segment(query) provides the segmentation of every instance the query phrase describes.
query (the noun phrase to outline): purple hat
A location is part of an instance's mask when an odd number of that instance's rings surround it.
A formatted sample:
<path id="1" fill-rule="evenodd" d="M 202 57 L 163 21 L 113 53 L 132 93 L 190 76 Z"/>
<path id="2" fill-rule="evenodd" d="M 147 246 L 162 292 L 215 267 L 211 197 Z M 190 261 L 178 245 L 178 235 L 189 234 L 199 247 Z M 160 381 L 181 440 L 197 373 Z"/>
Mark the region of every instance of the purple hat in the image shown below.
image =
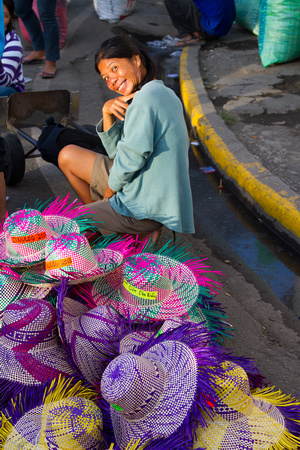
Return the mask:
<path id="1" fill-rule="evenodd" d="M 72 375 L 75 373 L 68 362 L 67 355 L 61 345 L 58 334 L 58 329 L 56 323 L 56 313 L 54 308 L 50 303 L 45 300 L 37 299 L 21 299 L 7 306 L 4 312 L 2 326 L 0 333 L 0 394 L 2 401 L 7 400 L 13 393 L 18 392 L 26 386 L 37 385 L 57 377 L 61 374 L 66 375 Z"/>
<path id="2" fill-rule="evenodd" d="M 151 438 L 167 437 L 174 433 L 183 423 L 195 400 L 197 385 L 197 361 L 193 351 L 182 342 L 168 341 L 166 343 L 155 345 L 139 356 L 131 353 L 122 354 L 113 360 L 104 371 L 101 381 L 101 392 L 105 400 L 111 405 L 110 410 L 114 433 L 118 445 L 125 449 L 132 439 L 141 439 L 141 443 L 151 433 Z"/>
<path id="3" fill-rule="evenodd" d="M 89 386 L 79 382 L 75 383 L 72 378 L 61 378 L 45 385 L 33 388 L 30 395 L 19 395 L 10 401 L 0 416 L 2 420 L 2 428 L 0 432 L 0 446 L 4 449 L 17 449 L 46 450 L 53 449 L 76 450 L 99 450 L 104 448 L 103 435 L 102 436 L 103 423 L 102 414 L 100 409 L 95 402 L 95 392 Z"/>
<path id="4" fill-rule="evenodd" d="M 70 284 L 76 284 L 94 280 L 105 275 L 107 273 L 116 269 L 123 261 L 124 256 L 122 252 L 108 246 L 104 248 L 102 243 L 91 248 L 86 236 L 73 233 L 56 237 L 51 237 L 46 244 L 45 249 L 45 262 L 40 265 L 28 268 L 21 273 L 21 279 L 24 283 L 32 285 L 51 286 L 58 285 L 63 278 L 68 278 Z"/>
<path id="5" fill-rule="evenodd" d="M 65 347 L 71 359 L 85 379 L 94 384 L 100 381 L 104 369 L 108 364 L 116 355 L 117 328 L 119 324 L 118 318 L 118 314 L 108 306 L 101 306 L 91 309 L 80 301 L 69 297 L 65 296 L 66 290 L 62 284 L 58 294 L 57 303 L 57 315 L 60 334 Z"/>
<path id="6" fill-rule="evenodd" d="M 2 322 L 3 314 L 6 307 L 11 303 L 22 298 L 30 298 L 43 299 L 50 292 L 51 288 L 44 288 L 28 286 L 21 282 L 17 280 L 12 278 L 8 275 L 6 273 L 0 272 L 0 328 Z"/>

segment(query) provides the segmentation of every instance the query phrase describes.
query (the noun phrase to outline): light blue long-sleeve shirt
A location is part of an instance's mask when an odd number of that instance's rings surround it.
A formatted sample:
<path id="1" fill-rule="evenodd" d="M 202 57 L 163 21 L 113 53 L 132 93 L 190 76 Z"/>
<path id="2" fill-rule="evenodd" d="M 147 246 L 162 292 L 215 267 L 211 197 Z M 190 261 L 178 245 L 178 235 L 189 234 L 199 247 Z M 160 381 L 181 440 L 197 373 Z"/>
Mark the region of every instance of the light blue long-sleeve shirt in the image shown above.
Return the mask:
<path id="1" fill-rule="evenodd" d="M 138 219 L 149 219 L 157 221 L 177 232 L 186 233 L 194 233 L 194 227 L 192 199 L 189 175 L 189 163 L 188 158 L 189 140 L 183 114 L 183 108 L 179 99 L 173 91 L 165 86 L 162 81 L 154 80 L 143 86 L 141 90 L 137 92 L 127 110 L 124 123 L 119 126 L 116 121 L 109 130 L 102 132 L 102 120 L 97 126 L 97 131 L 110 158 L 114 160 L 109 177 L 108 186 L 117 193 L 109 200 L 113 209 L 120 214 Z"/>

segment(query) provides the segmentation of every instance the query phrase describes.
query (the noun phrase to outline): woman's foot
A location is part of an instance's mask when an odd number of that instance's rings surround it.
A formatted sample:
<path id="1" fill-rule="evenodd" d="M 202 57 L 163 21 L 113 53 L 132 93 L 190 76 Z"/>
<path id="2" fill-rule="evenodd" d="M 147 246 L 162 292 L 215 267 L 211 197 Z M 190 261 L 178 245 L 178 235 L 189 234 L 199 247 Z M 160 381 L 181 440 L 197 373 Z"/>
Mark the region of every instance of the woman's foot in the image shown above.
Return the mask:
<path id="1" fill-rule="evenodd" d="M 32 51 L 30 54 L 23 56 L 22 60 L 23 64 L 29 64 L 41 62 L 45 61 L 45 50 L 40 50 L 42 51 Z"/>
<path id="2" fill-rule="evenodd" d="M 45 65 L 43 69 L 40 74 L 41 77 L 44 78 L 54 78 L 56 74 L 56 62 L 50 61 L 46 61 Z"/>

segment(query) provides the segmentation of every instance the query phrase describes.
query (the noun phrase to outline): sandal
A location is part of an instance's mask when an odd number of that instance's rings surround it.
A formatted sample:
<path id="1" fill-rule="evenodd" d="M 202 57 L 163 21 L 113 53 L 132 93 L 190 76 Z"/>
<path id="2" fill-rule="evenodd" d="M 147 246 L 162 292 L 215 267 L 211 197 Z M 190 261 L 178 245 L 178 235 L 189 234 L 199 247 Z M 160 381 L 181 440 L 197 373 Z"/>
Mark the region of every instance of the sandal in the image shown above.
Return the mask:
<path id="1" fill-rule="evenodd" d="M 21 62 L 22 60 L 22 64 L 36 64 L 40 63 L 40 64 L 45 62 L 45 59 L 34 59 L 30 60 L 26 59 L 26 56 L 23 56 Z"/>
<path id="2" fill-rule="evenodd" d="M 182 47 L 191 45 L 196 44 L 204 45 L 206 43 L 204 39 L 200 37 L 196 36 L 193 36 L 189 35 L 184 38 L 180 39 L 175 45 L 175 47 Z"/>
<path id="3" fill-rule="evenodd" d="M 41 78 L 45 78 L 46 79 L 50 78 L 54 78 L 56 74 L 56 72 L 47 72 L 44 70 L 42 70 L 40 74 Z"/>

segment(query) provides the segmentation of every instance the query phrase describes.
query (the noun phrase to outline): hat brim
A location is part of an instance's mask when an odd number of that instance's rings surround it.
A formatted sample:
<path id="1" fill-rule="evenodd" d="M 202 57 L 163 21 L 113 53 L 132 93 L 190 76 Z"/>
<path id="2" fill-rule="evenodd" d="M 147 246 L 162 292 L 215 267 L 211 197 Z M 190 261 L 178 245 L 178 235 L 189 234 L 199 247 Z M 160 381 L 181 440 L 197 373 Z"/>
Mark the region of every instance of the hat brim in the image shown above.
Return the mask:
<path id="1" fill-rule="evenodd" d="M 2 231 L 0 234 L 0 263 L 5 264 L 9 266 L 22 268 L 28 266 L 34 266 L 39 264 L 44 261 L 45 257 L 45 250 L 43 249 L 42 251 L 36 252 L 32 255 L 25 258 L 21 256 L 15 256 L 10 254 L 8 248 L 6 244 L 5 233 Z M 66 217 L 54 215 L 43 216 L 54 233 L 58 235 L 73 233 L 80 234 L 80 229 L 78 225 L 75 220 Z"/>
<path id="2" fill-rule="evenodd" d="M 10 277 L 9 275 L 0 273 L 0 328 L 2 322 L 3 314 L 6 307 L 11 303 L 22 298 L 30 298 L 43 299 L 50 292 L 51 288 L 47 287 L 37 287 L 29 286 L 15 279 Z"/>
<path id="3" fill-rule="evenodd" d="M 121 314 L 125 316 L 129 315 L 133 319 L 144 317 L 154 320 L 165 320 L 176 317 L 180 317 L 188 314 L 188 312 L 196 302 L 199 294 L 199 288 L 196 277 L 190 269 L 184 264 L 180 262 L 162 255 L 155 255 L 157 263 L 165 267 L 171 281 L 172 289 L 171 294 L 161 302 L 153 302 L 153 306 L 149 301 L 147 305 L 141 305 L 138 301 L 130 303 L 127 302 L 122 292 L 123 276 L 123 266 L 100 281 L 93 283 L 92 295 L 96 304 L 108 304 L 115 309 Z M 139 254 L 131 257 L 131 259 L 141 256 L 145 256 L 145 254 Z M 135 269 L 138 270 L 136 265 Z"/>
<path id="4" fill-rule="evenodd" d="M 174 433 L 182 424 L 195 399 L 197 383 L 197 362 L 192 350 L 182 343 L 173 341 L 167 341 L 161 344 L 157 344 L 141 355 L 144 358 L 164 366 L 164 370 L 167 376 L 163 392 L 159 400 L 151 412 L 147 414 L 145 418 L 138 420 L 126 420 L 122 413 L 111 406 L 110 409 L 114 433 L 118 444 L 121 448 L 125 448 L 129 443 L 131 439 L 141 439 L 141 445 L 145 437 L 150 438 L 167 437 Z"/>
<path id="5" fill-rule="evenodd" d="M 97 265 L 97 268 L 87 274 L 74 272 L 69 272 L 65 269 L 65 275 L 58 278 L 51 276 L 45 267 L 44 263 L 37 266 L 31 267 L 23 271 L 20 277 L 21 281 L 29 285 L 49 287 L 58 286 L 62 280 L 62 279 L 67 278 L 69 284 L 74 285 L 94 281 L 101 277 L 103 277 L 117 268 L 122 264 L 124 257 L 122 253 L 114 250 L 105 248 L 106 249 L 93 249 L 94 254 Z"/>
<path id="6" fill-rule="evenodd" d="M 250 450 L 259 450 L 272 448 L 281 438 L 285 431 L 285 422 L 283 416 L 277 407 L 259 397 L 253 398 L 253 407 L 249 415 L 240 418 L 235 420 L 228 421 L 217 415 L 213 421 L 209 418 L 206 419 L 207 427 L 199 427 L 196 432 L 197 438 L 194 444 L 194 449 L 201 448 L 205 448 L 208 450 L 220 450 L 224 448 L 231 450 L 235 450 L 238 448 L 246 448 Z"/>
<path id="7" fill-rule="evenodd" d="M 0 335 L 0 379 L 20 383 L 26 385 L 36 385 L 58 377 L 60 374 L 66 376 L 75 374 L 68 361 L 65 350 L 58 344 L 43 350 L 32 352 L 23 352 L 13 351 L 2 344 Z"/>

